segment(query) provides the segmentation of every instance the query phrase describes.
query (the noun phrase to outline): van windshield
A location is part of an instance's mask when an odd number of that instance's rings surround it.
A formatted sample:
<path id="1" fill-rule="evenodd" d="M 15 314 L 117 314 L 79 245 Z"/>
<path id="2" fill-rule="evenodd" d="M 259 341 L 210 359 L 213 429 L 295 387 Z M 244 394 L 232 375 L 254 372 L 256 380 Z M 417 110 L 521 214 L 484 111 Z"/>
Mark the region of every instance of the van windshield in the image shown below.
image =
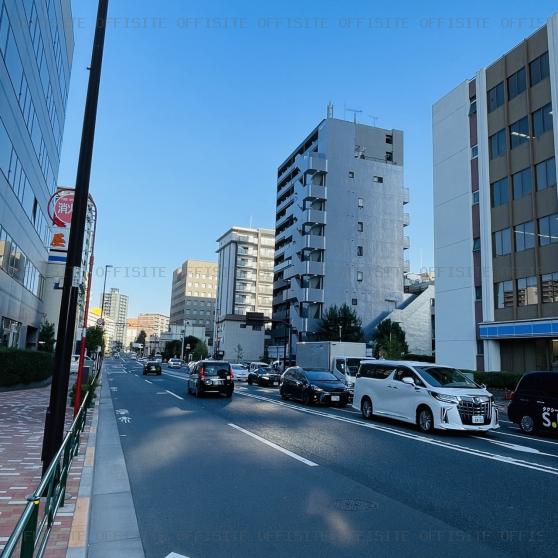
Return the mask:
<path id="1" fill-rule="evenodd" d="M 362 359 L 358 358 L 348 358 L 347 361 L 347 374 L 354 377 L 358 371 L 360 364 L 360 363 Z"/>
<path id="2" fill-rule="evenodd" d="M 458 388 L 480 388 L 477 384 L 464 375 L 460 370 L 452 368 L 439 366 L 416 366 L 415 368 L 426 381 L 426 382 L 435 387 Z"/>

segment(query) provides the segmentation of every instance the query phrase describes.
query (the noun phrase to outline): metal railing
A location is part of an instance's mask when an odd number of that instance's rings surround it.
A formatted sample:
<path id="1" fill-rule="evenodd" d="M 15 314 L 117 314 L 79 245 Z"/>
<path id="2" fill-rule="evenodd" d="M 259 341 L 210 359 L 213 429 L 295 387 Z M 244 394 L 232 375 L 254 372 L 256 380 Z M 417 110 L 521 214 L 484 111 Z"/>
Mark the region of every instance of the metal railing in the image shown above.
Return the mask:
<path id="1" fill-rule="evenodd" d="M 64 505 L 67 479 L 73 459 L 78 454 L 80 445 L 80 437 L 85 427 L 88 409 L 91 399 L 94 395 L 94 390 L 89 390 L 84 398 L 78 413 L 72 423 L 59 449 L 33 494 L 27 497 L 28 502 L 4 548 L 0 554 L 0 558 L 7 558 L 18 556 L 22 558 L 39 558 L 44 555 L 58 508 Z M 99 377 L 99 371 L 94 376 L 93 382 L 95 386 Z"/>

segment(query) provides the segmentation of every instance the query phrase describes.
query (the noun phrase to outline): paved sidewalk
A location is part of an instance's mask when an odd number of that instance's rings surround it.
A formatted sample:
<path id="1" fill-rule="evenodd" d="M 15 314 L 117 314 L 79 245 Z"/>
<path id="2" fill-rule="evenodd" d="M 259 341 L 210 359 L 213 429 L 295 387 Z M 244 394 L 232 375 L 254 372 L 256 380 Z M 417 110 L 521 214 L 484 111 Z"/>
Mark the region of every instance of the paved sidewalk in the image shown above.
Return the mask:
<path id="1" fill-rule="evenodd" d="M 42 465 L 40 458 L 45 415 L 50 393 L 50 386 L 39 388 L 4 392 L 0 393 L 0 551 L 3 547 L 27 503 L 26 497 L 31 494 L 40 482 Z M 86 447 L 93 413 L 89 412 L 86 427 L 81 439 L 80 452 L 74 459 L 68 478 L 65 506 L 58 511 L 45 556 L 49 558 L 65 558 L 71 531 L 77 496 L 85 458 Z M 66 419 L 67 427 L 72 423 L 72 409 L 68 407 Z"/>

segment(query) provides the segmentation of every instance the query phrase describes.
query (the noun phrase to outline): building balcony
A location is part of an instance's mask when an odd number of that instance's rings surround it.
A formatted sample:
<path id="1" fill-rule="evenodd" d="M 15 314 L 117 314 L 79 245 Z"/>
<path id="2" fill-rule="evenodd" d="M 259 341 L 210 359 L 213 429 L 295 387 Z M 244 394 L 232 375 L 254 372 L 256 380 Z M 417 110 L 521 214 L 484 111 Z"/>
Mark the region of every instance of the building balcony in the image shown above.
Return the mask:
<path id="1" fill-rule="evenodd" d="M 406 250 L 410 248 L 410 239 L 408 236 L 404 236 L 403 239 L 403 248 Z"/>
<path id="2" fill-rule="evenodd" d="M 303 211 L 301 216 L 302 222 L 301 224 L 326 224 L 326 212 L 319 210 L 308 209 Z"/>
<path id="3" fill-rule="evenodd" d="M 276 208 L 276 213 L 278 213 L 293 203 L 294 199 L 294 195 L 291 195 L 281 202 Z"/>
<path id="4" fill-rule="evenodd" d="M 404 187 L 403 190 L 403 204 L 408 204 L 410 200 L 410 191 L 408 187 Z"/>
<path id="5" fill-rule="evenodd" d="M 410 214 L 406 212 L 403 215 L 403 226 L 409 226 L 410 222 Z"/>
<path id="6" fill-rule="evenodd" d="M 304 250 L 324 250 L 326 245 L 325 236 L 315 235 L 303 235 L 297 237 L 296 242 L 296 248 L 297 252 Z"/>
<path id="7" fill-rule="evenodd" d="M 298 182 L 297 183 L 294 190 L 298 200 L 302 201 L 307 199 L 326 200 L 327 198 L 327 190 L 325 186 L 315 185 L 311 184 L 304 186 L 302 183 Z"/>
<path id="8" fill-rule="evenodd" d="M 295 164 L 299 169 L 301 173 L 309 173 L 313 174 L 317 172 L 328 172 L 328 162 L 325 154 L 314 152 L 304 155 L 298 155 L 295 160 Z"/>
<path id="9" fill-rule="evenodd" d="M 281 304 L 286 301 L 286 296 L 287 290 L 286 290 L 273 297 L 272 301 L 272 305 L 275 306 Z"/>
<path id="10" fill-rule="evenodd" d="M 307 261 L 302 262 L 298 262 L 296 266 L 296 274 L 301 276 L 306 275 L 312 275 L 323 276 L 325 273 L 325 266 L 323 262 Z"/>
<path id="11" fill-rule="evenodd" d="M 287 259 L 275 265 L 273 269 L 274 273 L 278 273 L 278 272 L 282 271 L 288 267 L 291 266 L 291 260 Z"/>
<path id="12" fill-rule="evenodd" d="M 286 229 L 276 236 L 276 242 L 278 243 L 287 238 L 293 234 L 293 232 L 294 222 L 293 224 L 286 228 Z"/>
<path id="13" fill-rule="evenodd" d="M 404 260 L 403 263 L 403 272 L 405 273 L 409 273 L 410 271 L 410 261 L 408 260 Z"/>
<path id="14" fill-rule="evenodd" d="M 256 289 L 255 285 L 246 286 L 238 285 L 237 283 L 235 290 L 238 293 L 245 293 L 254 294 L 256 293 Z"/>
<path id="15" fill-rule="evenodd" d="M 301 301 L 305 302 L 318 303 L 324 303 L 324 293 L 323 289 L 311 288 L 306 288 L 302 290 L 302 297 Z"/>
<path id="16" fill-rule="evenodd" d="M 282 217 L 276 218 L 275 227 L 278 228 L 282 226 L 292 215 L 290 212 L 286 212 Z"/>

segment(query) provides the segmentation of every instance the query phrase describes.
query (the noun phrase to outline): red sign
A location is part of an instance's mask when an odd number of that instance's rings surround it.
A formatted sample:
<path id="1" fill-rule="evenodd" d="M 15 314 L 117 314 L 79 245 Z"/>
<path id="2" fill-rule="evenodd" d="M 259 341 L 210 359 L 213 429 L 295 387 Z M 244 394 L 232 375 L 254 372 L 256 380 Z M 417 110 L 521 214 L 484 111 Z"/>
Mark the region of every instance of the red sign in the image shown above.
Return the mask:
<path id="1" fill-rule="evenodd" d="M 67 226 L 71 224 L 74 200 L 74 194 L 66 191 L 57 197 L 54 203 L 52 219 L 55 225 L 61 227 Z"/>

